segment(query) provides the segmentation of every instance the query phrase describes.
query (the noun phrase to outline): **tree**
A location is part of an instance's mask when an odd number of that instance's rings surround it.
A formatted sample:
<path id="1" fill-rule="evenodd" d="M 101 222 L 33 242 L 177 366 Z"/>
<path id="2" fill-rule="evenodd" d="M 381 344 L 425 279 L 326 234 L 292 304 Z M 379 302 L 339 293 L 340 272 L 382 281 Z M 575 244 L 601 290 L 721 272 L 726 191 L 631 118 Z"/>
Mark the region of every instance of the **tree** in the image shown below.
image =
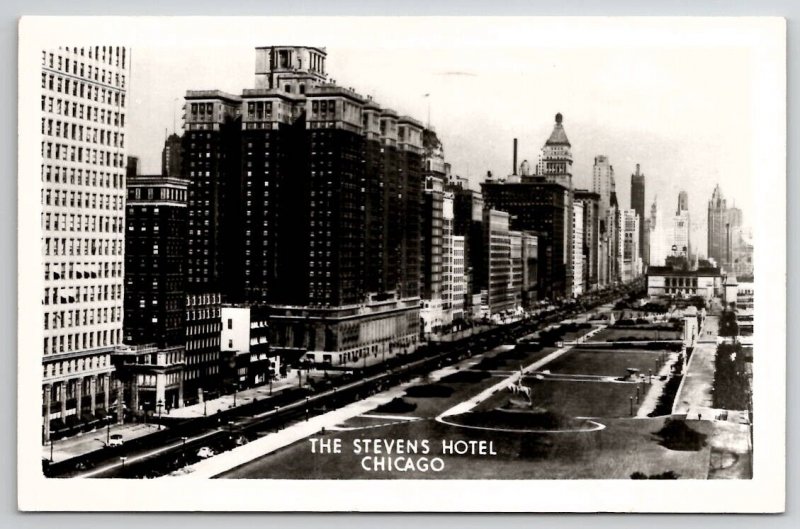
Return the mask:
<path id="1" fill-rule="evenodd" d="M 718 335 L 724 337 L 735 337 L 739 335 L 739 327 L 736 318 L 736 312 L 733 310 L 725 310 L 720 317 L 719 330 Z"/>

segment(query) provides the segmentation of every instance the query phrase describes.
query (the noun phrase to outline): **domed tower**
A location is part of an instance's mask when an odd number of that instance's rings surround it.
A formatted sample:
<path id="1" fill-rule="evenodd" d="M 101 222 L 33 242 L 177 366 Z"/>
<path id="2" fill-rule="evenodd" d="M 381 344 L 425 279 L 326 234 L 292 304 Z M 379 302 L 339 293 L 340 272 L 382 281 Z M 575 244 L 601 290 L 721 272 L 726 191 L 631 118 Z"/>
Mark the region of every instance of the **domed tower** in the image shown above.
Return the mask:
<path id="1" fill-rule="evenodd" d="M 571 145 L 568 139 L 563 126 L 563 117 L 561 113 L 557 113 L 555 117 L 555 123 L 554 128 L 550 136 L 542 148 L 538 170 L 539 175 L 544 176 L 548 182 L 554 182 L 563 185 L 569 189 L 572 189 L 572 176 L 571 169 L 573 160 L 571 153 Z"/>

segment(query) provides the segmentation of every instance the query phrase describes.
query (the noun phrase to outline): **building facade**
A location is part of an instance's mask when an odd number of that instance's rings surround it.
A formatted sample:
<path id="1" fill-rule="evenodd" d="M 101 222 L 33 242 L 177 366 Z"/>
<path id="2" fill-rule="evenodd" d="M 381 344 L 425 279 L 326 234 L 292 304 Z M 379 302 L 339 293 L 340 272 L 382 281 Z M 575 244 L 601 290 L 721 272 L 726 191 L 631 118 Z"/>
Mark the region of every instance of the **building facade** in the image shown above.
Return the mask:
<path id="1" fill-rule="evenodd" d="M 572 296 L 579 296 L 583 294 L 585 290 L 584 265 L 585 250 L 584 229 L 584 203 L 576 200 L 573 204 L 572 227 L 573 238 L 572 253 Z"/>
<path id="2" fill-rule="evenodd" d="M 583 265 L 584 291 L 596 290 L 599 286 L 599 263 L 600 239 L 599 198 L 599 194 L 585 190 L 574 190 L 574 204 L 581 203 L 583 210 L 583 239 L 582 243 Z"/>
<path id="3" fill-rule="evenodd" d="M 185 305 L 186 301 L 185 266 L 187 227 L 187 181 L 178 178 L 155 175 L 128 178 L 125 249 L 124 338 L 125 346 L 118 348 L 113 357 L 118 379 L 125 387 L 125 399 L 134 411 L 154 411 L 183 406 L 183 371 L 185 360 Z"/>
<path id="4" fill-rule="evenodd" d="M 41 51 L 41 104 L 42 258 L 44 289 L 42 295 L 44 340 L 42 345 L 43 439 L 47 442 L 51 433 L 80 420 L 84 414 L 91 419 L 100 408 L 105 412 L 113 404 L 111 355 L 123 338 L 124 247 L 125 225 L 126 125 L 130 53 L 126 48 L 110 46 L 66 47 Z"/>
<path id="5" fill-rule="evenodd" d="M 635 173 L 631 175 L 631 209 L 635 211 L 641 223 L 639 233 L 638 248 L 643 261 L 647 261 L 647 256 L 644 251 L 645 247 L 645 240 L 646 230 L 644 229 L 644 222 L 646 218 L 645 211 L 645 175 L 640 172 L 640 165 L 636 163 L 636 169 Z"/>

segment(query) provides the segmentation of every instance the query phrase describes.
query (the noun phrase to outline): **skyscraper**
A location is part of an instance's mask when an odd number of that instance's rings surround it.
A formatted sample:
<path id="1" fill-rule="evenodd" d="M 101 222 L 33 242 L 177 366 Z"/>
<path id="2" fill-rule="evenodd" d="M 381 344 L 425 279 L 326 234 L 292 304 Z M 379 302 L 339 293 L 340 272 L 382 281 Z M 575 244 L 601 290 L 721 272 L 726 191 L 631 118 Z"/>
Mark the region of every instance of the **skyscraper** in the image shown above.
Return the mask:
<path id="1" fill-rule="evenodd" d="M 173 133 L 166 138 L 164 147 L 162 151 L 162 176 L 177 178 L 181 178 L 182 170 L 182 142 L 181 137 L 177 134 Z"/>
<path id="2" fill-rule="evenodd" d="M 641 223 L 640 228 L 644 228 L 643 227 L 645 216 L 645 175 L 640 172 L 640 165 L 636 163 L 636 172 L 631 175 L 631 209 L 637 213 Z M 638 247 L 640 253 L 644 251 L 645 245 L 645 236 L 646 230 L 640 229 L 639 234 L 639 240 Z M 642 253 L 641 256 L 645 263 L 648 257 Z"/>
<path id="3" fill-rule="evenodd" d="M 270 324 L 271 342 L 279 351 L 318 362 L 342 365 L 382 352 L 393 353 L 415 345 L 418 336 L 420 280 L 420 211 L 423 187 L 423 127 L 418 121 L 382 108 L 371 99 L 328 81 L 325 71 L 326 50 L 318 47 L 279 46 L 256 48 L 255 87 L 235 96 L 213 91 L 187 92 L 187 131 L 184 137 L 184 168 L 195 183 L 196 197 L 190 188 L 190 290 L 197 292 L 219 293 L 224 301 L 267 305 L 274 314 Z"/>
<path id="4" fill-rule="evenodd" d="M 184 273 L 187 229 L 187 180 L 158 175 L 142 175 L 127 180 L 128 191 L 125 248 L 124 341 L 126 346 L 119 347 L 113 358 L 118 379 L 125 387 L 125 400 L 133 410 L 155 411 L 183 405 L 185 350 L 185 313 L 186 294 Z"/>
<path id="5" fill-rule="evenodd" d="M 600 239 L 599 194 L 585 190 L 574 190 L 574 203 L 582 202 L 584 219 L 582 248 L 583 258 L 583 275 L 586 292 L 598 288 L 599 274 L 599 263 Z"/>
<path id="6" fill-rule="evenodd" d="M 44 327 L 43 356 L 43 440 L 48 440 L 51 432 L 79 422 L 85 409 L 92 415 L 99 409 L 109 409 L 112 371 L 111 355 L 122 341 L 124 262 L 127 86 L 130 69 L 130 54 L 126 48 L 111 46 L 67 47 L 42 51 L 41 74 L 42 193 L 43 311 Z"/>

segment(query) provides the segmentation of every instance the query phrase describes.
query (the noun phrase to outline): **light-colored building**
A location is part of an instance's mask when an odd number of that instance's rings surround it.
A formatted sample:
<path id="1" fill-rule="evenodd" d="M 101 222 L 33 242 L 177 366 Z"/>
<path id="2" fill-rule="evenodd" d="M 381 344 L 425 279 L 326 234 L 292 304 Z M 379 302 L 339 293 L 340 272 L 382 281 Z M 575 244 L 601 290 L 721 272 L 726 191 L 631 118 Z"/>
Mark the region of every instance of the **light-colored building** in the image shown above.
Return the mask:
<path id="1" fill-rule="evenodd" d="M 229 371 L 226 375 L 228 385 L 232 382 L 236 385 L 236 389 L 263 384 L 269 381 L 272 376 L 278 374 L 281 368 L 280 357 L 270 352 L 269 327 L 266 308 L 244 305 L 222 305 L 221 312 L 220 350 L 224 358 L 223 364 Z"/>
<path id="2" fill-rule="evenodd" d="M 630 209 L 628 210 L 622 210 L 622 227 L 623 257 L 622 278 L 623 282 L 629 282 L 637 278 L 641 273 L 641 261 L 639 249 L 639 233 L 640 229 L 638 213 L 634 210 Z"/>
<path id="3" fill-rule="evenodd" d="M 509 297 L 513 304 L 515 310 L 522 306 L 522 295 L 524 276 L 523 253 L 523 232 L 517 231 L 509 231 L 510 243 L 510 256 L 511 274 L 509 286 Z"/>
<path id="4" fill-rule="evenodd" d="M 700 296 L 708 300 L 713 297 L 723 295 L 723 278 L 718 268 L 700 268 L 696 270 L 681 270 L 670 267 L 650 266 L 647 273 L 647 290 L 649 296 L 660 297 L 688 298 L 695 296 Z"/>
<path id="5" fill-rule="evenodd" d="M 130 54 L 126 48 L 114 46 L 92 46 L 43 50 L 41 56 L 41 91 L 42 269 L 44 289 L 42 295 L 44 335 L 42 354 L 43 380 L 43 440 L 48 441 L 52 428 L 62 428 L 70 415 L 80 419 L 83 413 L 94 414 L 99 407 L 107 411 L 113 402 L 111 354 L 122 341 L 125 215 L 126 127 Z"/>
<path id="6" fill-rule="evenodd" d="M 453 236 L 452 241 L 452 268 L 451 281 L 452 303 L 452 320 L 467 319 L 467 315 L 465 314 L 466 298 L 468 294 L 468 284 L 466 272 L 465 253 L 465 236 Z"/>
<path id="7" fill-rule="evenodd" d="M 491 316 L 512 310 L 514 306 L 514 300 L 509 291 L 509 286 L 512 282 L 511 275 L 511 238 L 509 232 L 509 213 L 487 208 L 484 212 L 484 225 L 486 246 L 488 286 L 485 305 L 487 313 Z"/>
<path id="8" fill-rule="evenodd" d="M 578 296 L 584 293 L 584 226 L 584 203 L 581 201 L 575 201 L 573 205 L 572 226 L 573 239 L 572 250 L 572 280 L 573 278 L 572 293 L 573 296 Z"/>

